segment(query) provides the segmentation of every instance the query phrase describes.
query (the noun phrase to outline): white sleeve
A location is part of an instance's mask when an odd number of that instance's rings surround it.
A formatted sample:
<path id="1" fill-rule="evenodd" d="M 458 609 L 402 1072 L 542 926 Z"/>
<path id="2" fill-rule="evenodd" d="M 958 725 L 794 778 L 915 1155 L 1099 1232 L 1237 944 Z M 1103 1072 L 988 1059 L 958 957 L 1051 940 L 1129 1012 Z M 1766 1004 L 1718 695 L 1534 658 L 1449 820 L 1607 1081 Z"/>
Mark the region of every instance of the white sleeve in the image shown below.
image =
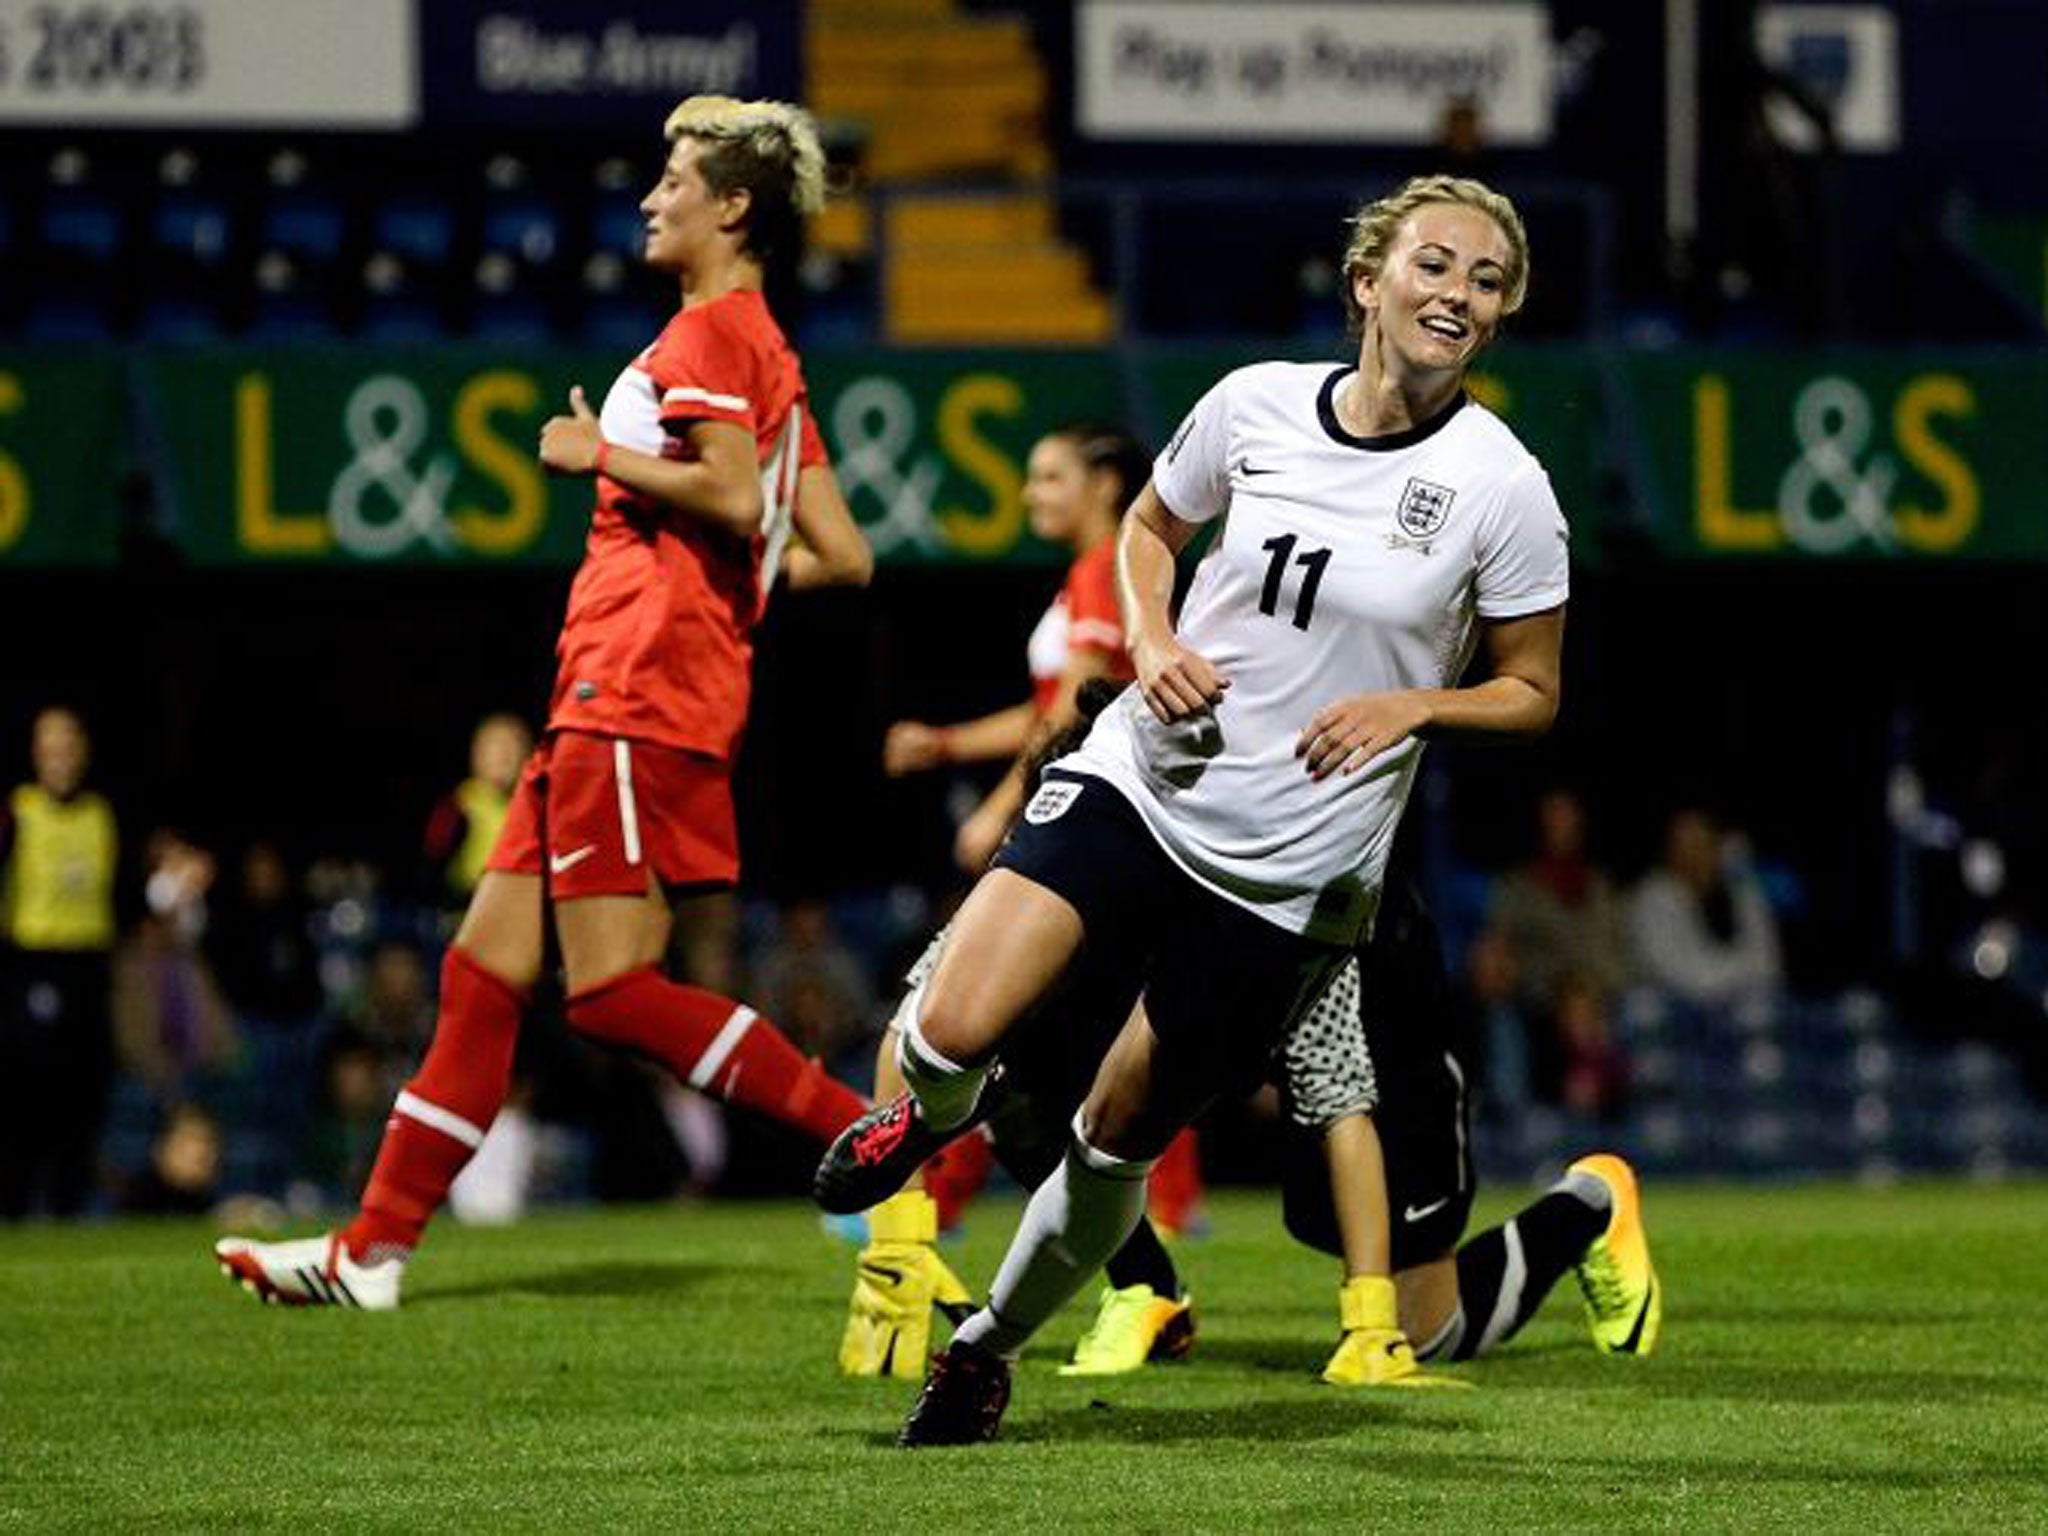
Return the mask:
<path id="1" fill-rule="evenodd" d="M 1564 604 L 1569 594 L 1569 531 L 1548 477 L 1534 459 L 1503 482 L 1478 543 L 1476 611 L 1484 618 L 1503 619 L 1539 613 Z"/>
<path id="2" fill-rule="evenodd" d="M 1153 465 L 1153 486 L 1169 511 L 1187 523 L 1207 523 L 1226 511 L 1230 500 L 1229 467 L 1230 422 L 1229 393 L 1232 376 L 1227 376 L 1209 389 L 1188 415 Z"/>

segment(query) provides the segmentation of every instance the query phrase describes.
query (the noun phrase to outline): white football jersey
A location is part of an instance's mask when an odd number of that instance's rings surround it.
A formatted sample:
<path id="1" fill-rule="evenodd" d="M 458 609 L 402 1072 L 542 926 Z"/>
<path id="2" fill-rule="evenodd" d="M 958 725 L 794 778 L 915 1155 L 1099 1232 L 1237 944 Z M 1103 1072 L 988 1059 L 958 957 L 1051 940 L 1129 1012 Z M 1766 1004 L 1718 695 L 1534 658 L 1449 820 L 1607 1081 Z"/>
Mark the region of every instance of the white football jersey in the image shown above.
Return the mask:
<path id="1" fill-rule="evenodd" d="M 1230 373 L 1199 402 L 1154 466 L 1153 483 L 1165 506 L 1189 523 L 1226 519 L 1198 569 L 1177 625 L 1182 642 L 1214 663 L 1230 685 L 1217 707 L 1170 727 L 1159 724 L 1136 689 L 1128 690 L 1060 766 L 1103 778 L 1128 797 L 1167 852 L 1197 881 L 1283 926 L 1329 942 L 1352 943 L 1369 932 L 1393 835 L 1420 760 L 1421 742 L 1411 739 L 1351 774 L 1312 780 L 1294 747 L 1310 720 L 1325 705 L 1363 692 L 1456 686 L 1478 642 L 1478 620 L 1520 617 L 1562 606 L 1568 595 L 1568 530 L 1543 468 L 1499 418 L 1463 396 L 1435 420 L 1399 434 L 1359 439 L 1339 425 L 1333 399 L 1350 368 L 1272 361 Z"/>

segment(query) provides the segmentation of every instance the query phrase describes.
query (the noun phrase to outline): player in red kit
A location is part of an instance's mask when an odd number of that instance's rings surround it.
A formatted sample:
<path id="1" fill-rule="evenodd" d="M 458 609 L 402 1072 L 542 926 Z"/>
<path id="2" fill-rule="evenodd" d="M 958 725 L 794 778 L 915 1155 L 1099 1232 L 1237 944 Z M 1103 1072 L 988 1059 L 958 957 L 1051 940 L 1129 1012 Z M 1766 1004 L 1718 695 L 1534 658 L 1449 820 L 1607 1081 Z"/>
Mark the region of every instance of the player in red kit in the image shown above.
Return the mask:
<path id="1" fill-rule="evenodd" d="M 330 1235 L 274 1245 L 226 1238 L 215 1251 L 228 1275 L 267 1300 L 384 1309 L 397 1305 L 403 1271 L 425 1227 L 506 1098 L 519 1017 L 542 968 L 550 922 L 564 965 L 569 1025 L 582 1035 L 649 1055 L 693 1086 L 829 1140 L 866 1106 L 746 1006 L 662 975 L 674 894 L 730 887 L 740 870 L 730 776 L 748 711 L 752 631 L 778 573 L 796 587 L 866 581 L 872 558 L 839 493 L 809 414 L 801 369 L 761 295 L 766 261 L 795 242 L 801 218 L 822 204 L 823 158 L 810 117 L 787 104 L 700 97 L 682 102 L 665 124 L 671 148 L 660 181 L 644 199 L 647 264 L 680 280 L 682 306 L 657 339 L 624 369 L 595 413 L 579 389 L 540 433 L 539 458 L 555 474 L 594 476 L 597 507 L 562 629 L 550 716 L 445 962 L 436 1035 L 419 1071 L 399 1095 L 356 1219 Z"/>

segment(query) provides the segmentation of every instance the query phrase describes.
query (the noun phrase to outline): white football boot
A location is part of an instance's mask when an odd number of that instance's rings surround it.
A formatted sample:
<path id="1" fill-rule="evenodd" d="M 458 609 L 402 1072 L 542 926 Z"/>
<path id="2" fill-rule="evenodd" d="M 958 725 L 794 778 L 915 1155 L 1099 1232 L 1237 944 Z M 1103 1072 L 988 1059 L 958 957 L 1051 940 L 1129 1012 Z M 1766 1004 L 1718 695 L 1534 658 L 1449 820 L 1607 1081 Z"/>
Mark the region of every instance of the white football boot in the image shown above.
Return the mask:
<path id="1" fill-rule="evenodd" d="M 214 1253 L 227 1277 L 270 1305 L 354 1307 L 365 1310 L 394 1310 L 398 1305 L 405 1262 L 397 1257 L 378 1264 L 358 1264 L 348 1253 L 337 1232 L 312 1238 L 272 1243 L 229 1237 L 216 1242 Z"/>

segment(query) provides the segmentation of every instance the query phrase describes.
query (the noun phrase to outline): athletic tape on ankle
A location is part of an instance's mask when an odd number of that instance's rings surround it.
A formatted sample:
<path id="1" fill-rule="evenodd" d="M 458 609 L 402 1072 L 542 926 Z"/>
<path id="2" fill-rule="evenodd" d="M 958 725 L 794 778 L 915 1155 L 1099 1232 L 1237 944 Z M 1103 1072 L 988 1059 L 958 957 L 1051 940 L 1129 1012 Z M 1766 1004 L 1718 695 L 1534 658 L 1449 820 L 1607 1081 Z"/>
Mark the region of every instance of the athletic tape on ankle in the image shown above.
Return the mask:
<path id="1" fill-rule="evenodd" d="M 919 1113 L 929 1127 L 942 1131 L 962 1123 L 972 1114 L 988 1072 L 986 1066 L 965 1066 L 951 1060 L 931 1046 L 923 1034 L 920 1015 L 924 989 L 921 983 L 907 998 L 901 1011 L 897 1050 L 898 1066 L 919 1107 Z"/>
<path id="2" fill-rule="evenodd" d="M 1106 1177 L 1129 1180 L 1139 1180 L 1148 1177 L 1158 1159 L 1152 1158 L 1133 1160 L 1102 1151 L 1091 1144 L 1084 1133 L 1081 1113 L 1077 1111 L 1071 1126 L 1071 1152 L 1090 1171 Z"/>
<path id="3" fill-rule="evenodd" d="M 914 1070 L 928 1076 L 941 1077 L 955 1076 L 967 1070 L 934 1048 L 924 1036 L 921 1020 L 925 983 L 920 983 L 906 994 L 898 1014 L 897 1064 L 908 1074 Z"/>

